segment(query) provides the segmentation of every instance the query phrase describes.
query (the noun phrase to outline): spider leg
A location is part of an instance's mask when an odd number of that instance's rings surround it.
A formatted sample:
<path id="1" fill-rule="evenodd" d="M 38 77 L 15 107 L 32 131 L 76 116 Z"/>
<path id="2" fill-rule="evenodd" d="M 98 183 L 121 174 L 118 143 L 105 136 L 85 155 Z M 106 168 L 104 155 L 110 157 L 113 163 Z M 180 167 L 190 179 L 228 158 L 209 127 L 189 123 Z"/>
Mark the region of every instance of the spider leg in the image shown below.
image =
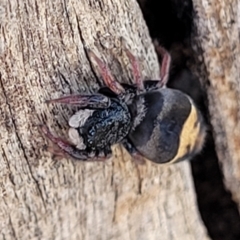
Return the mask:
<path id="1" fill-rule="evenodd" d="M 143 90 L 144 88 L 143 82 L 141 76 L 140 71 L 140 67 L 138 61 L 134 55 L 130 52 L 130 50 L 125 47 L 125 50 L 128 57 L 131 63 L 133 71 L 134 82 L 136 83 L 137 87 L 139 90 Z"/>
<path id="2" fill-rule="evenodd" d="M 162 60 L 160 68 L 160 79 L 158 84 L 156 85 L 160 88 L 166 85 L 168 81 L 169 75 L 170 66 L 171 62 L 171 57 L 169 53 L 155 41 L 154 43 L 157 54 L 161 56 Z"/>
<path id="3" fill-rule="evenodd" d="M 122 142 L 122 144 L 124 147 L 131 155 L 133 159 L 136 163 L 141 165 L 145 163 L 145 161 L 143 155 L 140 154 L 142 153 L 139 153 L 137 149 L 134 147 L 130 141 L 126 139 L 126 140 Z"/>
<path id="4" fill-rule="evenodd" d="M 107 154 L 103 152 L 98 153 L 98 157 L 95 153 L 96 152 L 88 152 L 84 150 L 81 150 L 77 148 L 73 145 L 68 142 L 67 141 L 53 135 L 46 126 L 40 125 L 42 126 L 39 126 L 41 131 L 49 140 L 57 145 L 63 153 L 63 155 L 59 154 L 57 155 L 63 156 L 66 154 L 71 157 L 77 160 L 84 161 L 104 161 L 111 156 L 111 152 L 108 152 Z"/>
<path id="5" fill-rule="evenodd" d="M 103 78 L 104 82 L 106 85 L 108 87 L 114 92 L 119 95 L 119 94 L 124 93 L 125 90 L 124 89 L 121 85 L 121 84 L 116 81 L 113 77 L 108 67 L 104 64 L 102 60 L 95 55 L 91 50 L 87 50 L 90 57 L 94 59 L 98 65 L 99 69 L 100 67 L 101 74 Z"/>
<path id="6" fill-rule="evenodd" d="M 47 100 L 46 103 L 55 103 L 66 104 L 75 105 L 79 107 L 99 108 L 105 108 L 109 107 L 110 103 L 110 99 L 107 97 L 103 95 L 99 94 L 91 94 L 87 95 L 73 95 L 65 96 L 60 98 Z"/>

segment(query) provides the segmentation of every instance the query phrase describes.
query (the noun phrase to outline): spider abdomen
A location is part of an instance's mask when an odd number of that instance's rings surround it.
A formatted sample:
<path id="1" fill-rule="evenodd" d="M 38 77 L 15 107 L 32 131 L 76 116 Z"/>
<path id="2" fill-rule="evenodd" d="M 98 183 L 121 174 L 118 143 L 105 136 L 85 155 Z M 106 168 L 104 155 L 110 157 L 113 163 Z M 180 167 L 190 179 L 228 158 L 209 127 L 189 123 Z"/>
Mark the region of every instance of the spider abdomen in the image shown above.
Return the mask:
<path id="1" fill-rule="evenodd" d="M 179 91 L 170 89 L 158 89 L 160 90 L 145 93 L 138 96 L 132 106 L 132 112 L 135 112 L 133 128 L 129 135 L 129 138 L 137 150 L 144 156 L 150 160 L 159 163 L 175 162 L 192 156 L 194 154 L 200 150 L 205 136 L 205 129 L 202 118 L 195 106 L 189 97 Z"/>

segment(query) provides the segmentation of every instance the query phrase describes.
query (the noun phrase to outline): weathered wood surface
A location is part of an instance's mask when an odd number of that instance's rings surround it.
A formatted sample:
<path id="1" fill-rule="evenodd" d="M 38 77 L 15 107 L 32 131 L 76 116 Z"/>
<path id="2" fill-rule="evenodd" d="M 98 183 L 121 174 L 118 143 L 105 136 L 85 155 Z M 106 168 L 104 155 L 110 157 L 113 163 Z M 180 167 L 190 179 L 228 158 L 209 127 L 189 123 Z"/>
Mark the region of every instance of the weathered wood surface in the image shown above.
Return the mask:
<path id="1" fill-rule="evenodd" d="M 221 163 L 226 186 L 231 192 L 234 200 L 240 209 L 240 123 L 240 73 L 239 69 L 240 63 L 240 4 L 238 0 L 222 1 L 209 1 L 195 0 L 193 2 L 196 13 L 195 18 L 196 32 L 195 39 L 198 46 L 202 49 L 202 57 L 198 52 L 198 58 L 203 60 L 205 68 L 202 72 L 207 72 L 207 76 L 199 76 L 209 80 L 204 82 L 206 87 L 208 98 L 209 108 L 214 135 L 217 153 Z"/>
<path id="2" fill-rule="evenodd" d="M 48 106 L 43 102 L 47 99 L 78 92 L 94 92 L 99 86 L 98 74 L 89 60 L 83 45 L 88 46 L 108 63 L 118 81 L 130 82 L 131 76 L 131 68 L 126 57 L 121 50 L 120 37 L 124 37 L 131 47 L 133 53 L 141 59 L 142 74 L 144 78 L 156 78 L 159 70 L 155 53 L 139 8 L 135 1 L 110 1 L 82 0 L 62 1 L 58 0 L 34 1 L 0 0 L 0 109 L 1 113 L 0 124 L 0 235 L 2 239 L 125 239 L 149 239 L 203 240 L 208 238 L 197 209 L 193 184 L 188 162 L 166 167 L 158 166 L 148 162 L 144 165 L 136 165 L 121 148 L 116 149 L 114 159 L 103 163 L 83 163 L 70 160 L 54 161 L 50 153 L 44 149 L 46 141 L 38 131 L 37 124 L 46 123 L 57 135 L 67 135 L 67 120 L 74 110 L 65 106 Z"/>

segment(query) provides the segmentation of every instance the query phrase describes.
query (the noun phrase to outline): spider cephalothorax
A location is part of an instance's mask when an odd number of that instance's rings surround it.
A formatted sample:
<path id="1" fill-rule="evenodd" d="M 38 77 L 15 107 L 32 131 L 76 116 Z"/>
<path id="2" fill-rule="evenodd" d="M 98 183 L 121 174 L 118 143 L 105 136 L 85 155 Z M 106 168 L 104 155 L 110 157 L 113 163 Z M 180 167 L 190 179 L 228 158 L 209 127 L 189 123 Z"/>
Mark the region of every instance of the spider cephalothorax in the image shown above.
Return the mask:
<path id="1" fill-rule="evenodd" d="M 206 129 L 201 115 L 192 100 L 185 94 L 177 90 L 169 89 L 165 87 L 168 79 L 171 57 L 160 45 L 155 48 L 162 57 L 159 80 L 154 80 L 142 81 L 137 60 L 127 48 L 126 53 L 132 64 L 133 68 L 135 84 L 131 85 L 125 84 L 121 84 L 115 81 L 106 65 L 93 53 L 89 50 L 89 56 L 96 61 L 104 80 L 106 87 L 102 87 L 97 94 L 81 95 L 75 95 L 49 100 L 50 103 L 58 103 L 75 105 L 81 108 L 69 119 L 69 135 L 71 143 L 54 136 L 50 132 L 47 127 L 42 126 L 42 130 L 46 136 L 60 148 L 64 152 L 76 159 L 83 160 L 97 160 L 104 159 L 111 155 L 111 145 L 118 143 L 123 144 L 128 151 L 132 154 L 143 156 L 152 161 L 158 163 L 166 163 L 179 161 L 191 157 L 202 149 L 204 141 Z"/>

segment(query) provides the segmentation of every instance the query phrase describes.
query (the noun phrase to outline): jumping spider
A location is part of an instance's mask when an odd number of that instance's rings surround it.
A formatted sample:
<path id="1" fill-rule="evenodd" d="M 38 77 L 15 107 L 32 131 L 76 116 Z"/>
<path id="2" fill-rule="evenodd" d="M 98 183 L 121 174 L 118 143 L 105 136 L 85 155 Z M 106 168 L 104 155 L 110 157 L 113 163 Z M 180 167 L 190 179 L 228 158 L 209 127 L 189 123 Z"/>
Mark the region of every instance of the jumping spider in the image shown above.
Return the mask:
<path id="1" fill-rule="evenodd" d="M 201 150 L 204 142 L 206 129 L 201 115 L 192 100 L 186 95 L 180 91 L 166 88 L 166 84 L 168 80 L 171 58 L 169 53 L 162 46 L 157 45 L 156 50 L 162 59 L 160 70 L 160 80 L 152 80 L 142 81 L 138 62 L 131 52 L 125 48 L 125 51 L 132 65 L 135 84 L 131 85 L 118 83 L 111 74 L 107 66 L 92 52 L 88 51 L 90 58 L 95 60 L 99 68 L 106 87 L 101 87 L 97 94 L 88 94 L 72 95 L 50 100 L 48 102 L 74 105 L 80 108 L 69 120 L 69 137 L 72 143 L 66 141 L 53 135 L 45 125 L 41 127 L 43 133 L 64 152 L 75 159 L 84 161 L 91 160 L 104 160 L 111 156 L 111 145 L 118 143 L 123 144 L 128 151 L 133 155 L 140 155 L 156 163 L 167 163 L 174 162 L 190 158 Z"/>

